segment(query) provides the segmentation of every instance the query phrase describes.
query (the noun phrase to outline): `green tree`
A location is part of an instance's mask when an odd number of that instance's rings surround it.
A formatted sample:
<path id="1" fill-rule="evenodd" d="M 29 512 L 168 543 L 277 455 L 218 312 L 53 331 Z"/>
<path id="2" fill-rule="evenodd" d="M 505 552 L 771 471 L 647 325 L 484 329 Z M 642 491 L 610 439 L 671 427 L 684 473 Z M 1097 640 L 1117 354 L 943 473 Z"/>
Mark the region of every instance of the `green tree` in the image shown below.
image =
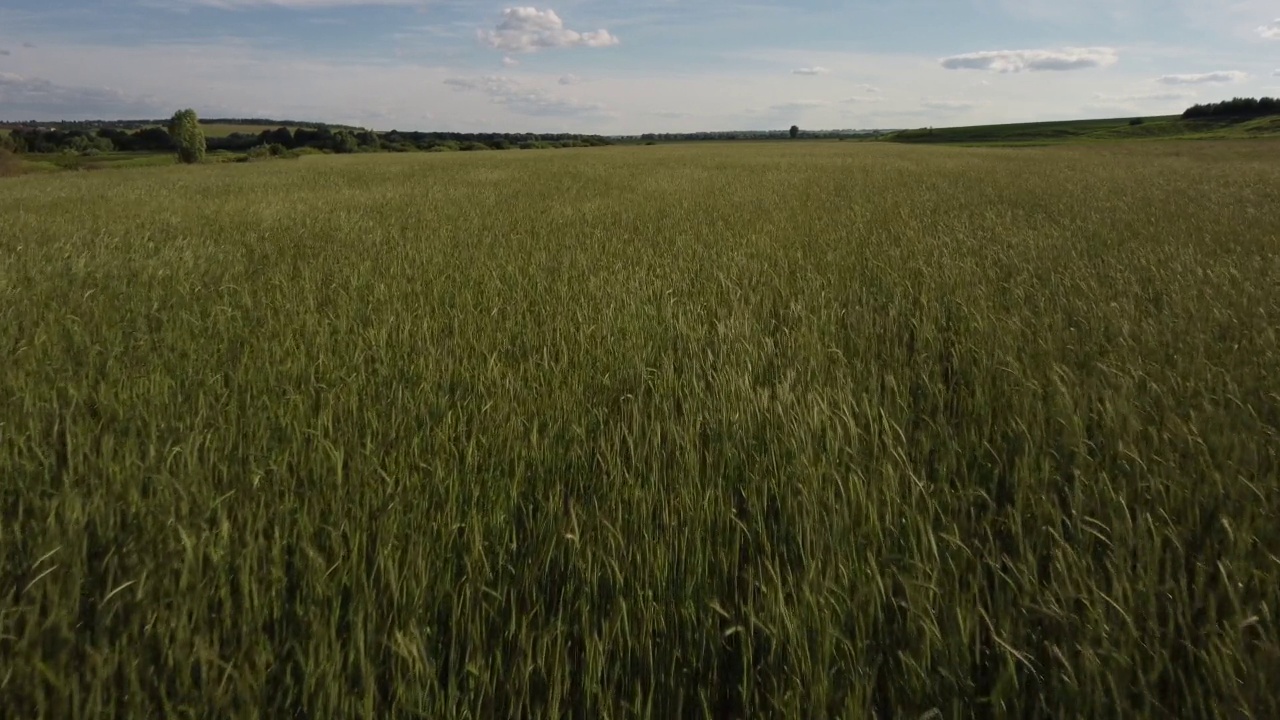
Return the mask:
<path id="1" fill-rule="evenodd" d="M 798 137 L 800 130 L 798 126 L 794 125 L 790 128 L 790 136 L 793 140 Z"/>
<path id="2" fill-rule="evenodd" d="M 180 161 L 189 164 L 197 163 L 203 160 L 206 150 L 206 141 L 197 116 L 194 110 L 186 109 L 176 112 L 170 121 L 168 129 Z"/>
<path id="3" fill-rule="evenodd" d="M 278 144 L 288 148 L 294 147 L 294 133 L 288 127 L 280 127 L 274 130 L 264 131 L 259 136 L 262 143 L 267 145 Z"/>
<path id="4" fill-rule="evenodd" d="M 354 134 L 346 130 L 341 130 L 332 135 L 331 148 L 334 152 L 344 154 L 358 152 L 359 146 L 357 139 Z"/>

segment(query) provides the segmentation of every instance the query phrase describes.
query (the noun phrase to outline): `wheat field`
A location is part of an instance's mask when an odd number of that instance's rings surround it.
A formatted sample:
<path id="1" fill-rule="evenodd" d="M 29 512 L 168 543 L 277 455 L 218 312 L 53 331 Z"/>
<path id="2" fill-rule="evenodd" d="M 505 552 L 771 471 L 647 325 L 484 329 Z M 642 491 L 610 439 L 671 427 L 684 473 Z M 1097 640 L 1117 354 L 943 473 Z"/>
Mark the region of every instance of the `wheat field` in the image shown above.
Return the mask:
<path id="1" fill-rule="evenodd" d="M 294 162 L 123 170 L 0 179 L 0 704 L 11 718 L 860 718 L 1277 717 L 1280 712 L 1280 172 L 1280 142 L 1229 141 L 985 149 L 795 142 L 460 154 L 311 157 Z"/>

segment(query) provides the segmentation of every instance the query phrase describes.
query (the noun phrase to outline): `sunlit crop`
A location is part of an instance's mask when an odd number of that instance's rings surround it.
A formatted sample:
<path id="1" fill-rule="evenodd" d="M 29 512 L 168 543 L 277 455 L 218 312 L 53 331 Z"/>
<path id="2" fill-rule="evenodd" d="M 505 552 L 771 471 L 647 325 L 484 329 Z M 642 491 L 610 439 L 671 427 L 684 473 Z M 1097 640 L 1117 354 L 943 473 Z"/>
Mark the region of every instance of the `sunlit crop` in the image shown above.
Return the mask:
<path id="1" fill-rule="evenodd" d="M 1005 149 L 953 149 L 808 142 L 307 158 L 294 162 L 100 171 L 0 179 L 0 716 L 20 718 L 677 718 L 1280 717 L 1280 144 L 1239 141 Z"/>

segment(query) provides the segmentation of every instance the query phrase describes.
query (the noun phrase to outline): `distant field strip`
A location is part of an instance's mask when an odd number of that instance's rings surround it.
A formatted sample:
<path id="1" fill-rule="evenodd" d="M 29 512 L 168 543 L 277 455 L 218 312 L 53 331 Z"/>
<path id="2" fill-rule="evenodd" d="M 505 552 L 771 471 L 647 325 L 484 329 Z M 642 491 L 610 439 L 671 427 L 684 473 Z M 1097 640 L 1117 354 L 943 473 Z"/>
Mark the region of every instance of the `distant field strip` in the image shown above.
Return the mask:
<path id="1" fill-rule="evenodd" d="M 690 145 L 528 152 L 307 157 L 302 160 L 0 178 L 0 712 L 16 718 L 868 718 L 1280 717 L 1280 163 L 1280 142 L 1243 141 L 978 149 L 819 142 Z"/>
<path id="2" fill-rule="evenodd" d="M 1254 118 L 1209 118 L 1185 120 L 1178 116 L 1028 123 L 981 126 L 915 129 L 899 131 L 885 136 L 892 141 L 909 143 L 992 144 L 1038 144 L 1106 140 L 1153 140 L 1196 139 L 1201 140 L 1246 139 L 1280 136 L 1280 115 Z"/>
<path id="3" fill-rule="evenodd" d="M 273 131 L 279 129 L 282 125 L 252 125 L 205 123 L 201 123 L 201 130 L 209 137 L 224 137 L 238 133 L 243 134 L 258 135 L 265 131 Z M 283 125 L 291 132 L 297 129 L 294 125 Z"/>

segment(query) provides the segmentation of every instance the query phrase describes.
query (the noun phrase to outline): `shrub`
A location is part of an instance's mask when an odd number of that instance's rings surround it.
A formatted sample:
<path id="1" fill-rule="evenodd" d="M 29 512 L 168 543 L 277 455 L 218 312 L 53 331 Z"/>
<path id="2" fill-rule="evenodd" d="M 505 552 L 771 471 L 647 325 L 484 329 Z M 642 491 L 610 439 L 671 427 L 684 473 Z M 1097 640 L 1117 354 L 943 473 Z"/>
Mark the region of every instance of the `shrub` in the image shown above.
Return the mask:
<path id="1" fill-rule="evenodd" d="M 348 131 L 343 130 L 334 134 L 332 139 L 331 148 L 334 152 L 342 154 L 348 154 L 356 152 L 361 148 L 355 135 Z"/>
<path id="2" fill-rule="evenodd" d="M 299 157 L 303 154 L 319 154 L 324 151 L 311 148 L 290 149 L 278 143 L 271 143 L 256 146 L 247 152 L 247 158 L 253 160 L 261 160 L 274 158 L 285 159 L 291 159 Z"/>

